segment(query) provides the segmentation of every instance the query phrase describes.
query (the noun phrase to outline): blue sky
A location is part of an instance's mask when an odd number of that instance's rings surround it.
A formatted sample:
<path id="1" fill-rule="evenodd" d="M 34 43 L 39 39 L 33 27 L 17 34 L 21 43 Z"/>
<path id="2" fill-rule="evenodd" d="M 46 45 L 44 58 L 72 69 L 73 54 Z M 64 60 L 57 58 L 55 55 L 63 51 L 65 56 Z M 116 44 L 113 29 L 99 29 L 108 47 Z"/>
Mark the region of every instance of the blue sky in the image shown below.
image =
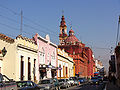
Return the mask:
<path id="1" fill-rule="evenodd" d="M 106 67 L 108 67 L 108 62 L 110 53 L 110 49 L 111 47 L 115 47 L 116 40 L 116 36 L 118 24 L 118 17 L 120 14 L 120 0 L 0 0 L 0 33 L 2 33 L 7 35 L 13 38 L 20 34 L 20 27 L 21 19 L 20 15 L 21 9 L 23 12 L 23 24 L 24 24 L 22 28 L 23 32 L 23 36 L 29 37 L 30 38 L 36 34 L 34 33 L 40 33 L 38 34 L 44 37 L 47 34 L 49 34 L 52 42 L 58 44 L 59 40 L 58 36 L 60 31 L 59 28 L 60 23 L 62 14 L 62 10 L 64 10 L 64 14 L 67 26 L 67 29 L 69 32 L 71 24 L 76 36 L 76 37 L 88 46 L 91 47 L 94 53 L 95 57 L 101 60 L 105 66 Z"/>

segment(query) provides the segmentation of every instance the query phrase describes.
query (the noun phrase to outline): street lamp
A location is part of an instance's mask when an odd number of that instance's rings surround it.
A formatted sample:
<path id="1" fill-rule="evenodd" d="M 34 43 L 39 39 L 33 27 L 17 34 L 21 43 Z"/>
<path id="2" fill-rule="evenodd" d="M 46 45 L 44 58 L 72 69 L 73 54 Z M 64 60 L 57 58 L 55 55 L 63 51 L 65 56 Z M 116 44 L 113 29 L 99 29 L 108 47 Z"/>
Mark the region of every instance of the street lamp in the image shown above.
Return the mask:
<path id="1" fill-rule="evenodd" d="M 2 53 L 3 57 L 6 55 L 7 51 L 5 47 L 2 49 Z"/>

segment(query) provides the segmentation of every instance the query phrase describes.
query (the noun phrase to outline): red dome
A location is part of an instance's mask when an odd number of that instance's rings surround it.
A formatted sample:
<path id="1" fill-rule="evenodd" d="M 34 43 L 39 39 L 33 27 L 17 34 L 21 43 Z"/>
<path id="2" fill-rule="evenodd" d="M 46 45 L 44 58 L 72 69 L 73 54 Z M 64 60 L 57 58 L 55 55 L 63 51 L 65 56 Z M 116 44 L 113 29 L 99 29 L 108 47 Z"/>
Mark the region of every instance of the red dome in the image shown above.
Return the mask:
<path id="1" fill-rule="evenodd" d="M 74 31 L 72 29 L 68 32 L 70 33 L 74 33 Z"/>
<path id="2" fill-rule="evenodd" d="M 72 42 L 72 43 L 80 41 L 73 35 L 69 36 L 68 36 L 65 41 L 67 43 L 68 42 Z"/>

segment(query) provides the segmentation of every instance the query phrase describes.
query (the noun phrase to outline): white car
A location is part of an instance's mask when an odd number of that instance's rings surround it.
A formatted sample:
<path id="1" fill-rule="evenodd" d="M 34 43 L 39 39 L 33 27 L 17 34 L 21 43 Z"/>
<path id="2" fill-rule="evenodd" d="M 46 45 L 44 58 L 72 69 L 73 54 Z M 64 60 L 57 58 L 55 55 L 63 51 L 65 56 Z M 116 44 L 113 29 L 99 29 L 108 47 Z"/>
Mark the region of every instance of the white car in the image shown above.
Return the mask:
<path id="1" fill-rule="evenodd" d="M 76 84 L 75 83 L 73 79 L 68 79 L 68 81 L 67 81 L 71 87 L 72 86 Z"/>

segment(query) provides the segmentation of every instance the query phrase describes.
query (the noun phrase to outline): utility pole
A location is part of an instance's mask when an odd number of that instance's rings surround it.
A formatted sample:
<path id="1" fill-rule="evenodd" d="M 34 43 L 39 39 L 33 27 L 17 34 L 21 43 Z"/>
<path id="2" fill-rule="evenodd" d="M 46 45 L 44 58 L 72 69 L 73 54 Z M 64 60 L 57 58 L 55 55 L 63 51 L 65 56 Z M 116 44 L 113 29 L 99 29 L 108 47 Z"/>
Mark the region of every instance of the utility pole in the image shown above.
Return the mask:
<path id="1" fill-rule="evenodd" d="M 23 13 L 21 9 L 21 20 L 20 31 L 20 35 L 22 35 L 22 31 L 23 19 Z"/>
<path id="2" fill-rule="evenodd" d="M 119 15 L 118 27 L 117 34 L 116 43 L 116 47 L 118 45 L 119 35 L 119 27 L 120 21 L 120 17 Z"/>

